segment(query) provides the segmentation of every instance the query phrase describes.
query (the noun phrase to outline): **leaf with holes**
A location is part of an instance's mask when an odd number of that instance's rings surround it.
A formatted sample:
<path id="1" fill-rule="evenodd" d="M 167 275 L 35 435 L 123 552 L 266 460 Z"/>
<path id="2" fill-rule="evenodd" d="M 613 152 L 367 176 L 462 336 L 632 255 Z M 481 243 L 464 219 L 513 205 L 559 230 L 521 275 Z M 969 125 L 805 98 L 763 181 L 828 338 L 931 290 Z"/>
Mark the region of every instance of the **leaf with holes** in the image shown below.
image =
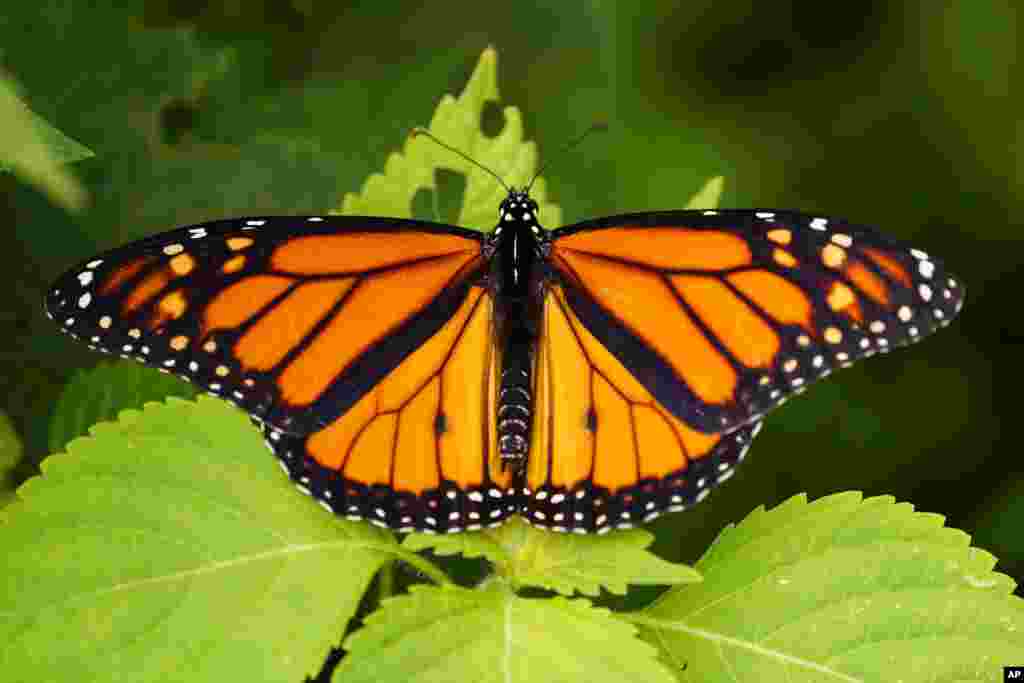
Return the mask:
<path id="1" fill-rule="evenodd" d="M 423 136 L 407 138 L 402 153 L 392 153 L 386 162 L 383 174 L 373 174 L 366 181 L 360 193 L 345 195 L 340 213 L 408 217 L 414 194 L 421 188 L 436 190 L 434 170 L 444 168 L 466 175 L 466 186 L 462 208 L 457 220 L 458 225 L 479 230 L 492 228 L 497 222 L 496 208 L 504 197 L 505 191 L 489 174 Z M 458 99 L 446 94 L 438 105 L 428 128 L 433 135 L 494 171 L 510 185 L 525 185 L 537 170 L 537 152 L 535 143 L 525 142 L 521 114 L 515 106 L 504 108 L 505 126 L 495 138 L 488 138 L 480 128 L 479 122 L 486 102 L 497 100 L 497 51 L 489 47 L 483 53 L 469 82 Z M 544 179 L 538 178 L 530 194 L 539 204 L 538 212 L 546 226 L 561 226 L 561 209 L 547 200 Z"/>

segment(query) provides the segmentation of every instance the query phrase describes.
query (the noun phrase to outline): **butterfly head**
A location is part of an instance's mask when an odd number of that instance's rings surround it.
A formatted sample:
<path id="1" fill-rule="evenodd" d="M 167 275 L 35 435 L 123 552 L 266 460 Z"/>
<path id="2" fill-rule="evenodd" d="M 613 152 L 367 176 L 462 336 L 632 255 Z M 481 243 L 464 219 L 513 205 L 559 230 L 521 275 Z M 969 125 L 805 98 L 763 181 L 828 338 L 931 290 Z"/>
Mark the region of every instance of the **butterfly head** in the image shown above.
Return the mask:
<path id="1" fill-rule="evenodd" d="M 508 195 L 501 203 L 499 209 L 500 223 L 515 221 L 523 221 L 530 224 L 536 223 L 538 208 L 537 203 L 523 190 L 518 190 L 512 186 Z"/>

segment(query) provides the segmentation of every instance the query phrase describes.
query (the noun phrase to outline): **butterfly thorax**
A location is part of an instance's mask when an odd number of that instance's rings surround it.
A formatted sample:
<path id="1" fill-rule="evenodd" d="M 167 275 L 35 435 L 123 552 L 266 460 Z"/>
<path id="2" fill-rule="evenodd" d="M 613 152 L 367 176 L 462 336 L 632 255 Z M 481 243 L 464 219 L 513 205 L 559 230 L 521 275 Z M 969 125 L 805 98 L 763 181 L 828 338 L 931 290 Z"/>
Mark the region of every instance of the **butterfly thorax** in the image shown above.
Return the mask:
<path id="1" fill-rule="evenodd" d="M 491 279 L 495 303 L 496 345 L 501 355 L 501 376 L 499 386 L 497 425 L 499 452 L 503 461 L 520 468 L 528 456 L 532 424 L 533 362 L 540 321 L 543 280 L 542 273 L 544 232 L 536 220 L 537 204 L 524 193 L 513 190 L 501 204 L 498 223 L 491 241 L 495 256 L 492 260 Z"/>

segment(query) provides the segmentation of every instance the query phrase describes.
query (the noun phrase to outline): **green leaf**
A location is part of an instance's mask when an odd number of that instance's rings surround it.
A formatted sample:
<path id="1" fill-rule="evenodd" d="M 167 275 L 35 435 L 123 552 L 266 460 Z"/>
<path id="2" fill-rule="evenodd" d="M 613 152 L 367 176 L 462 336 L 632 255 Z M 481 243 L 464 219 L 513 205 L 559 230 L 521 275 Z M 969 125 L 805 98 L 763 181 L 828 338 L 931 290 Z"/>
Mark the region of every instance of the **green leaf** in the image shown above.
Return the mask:
<path id="1" fill-rule="evenodd" d="M 76 372 L 62 392 L 54 408 L 48 429 L 48 441 L 50 452 L 61 450 L 71 439 L 87 434 L 90 427 L 95 423 L 115 419 L 122 410 L 130 408 L 141 408 L 146 402 L 161 400 L 171 395 L 192 399 L 198 393 L 194 387 L 171 375 L 128 361 L 103 361 L 93 368 Z"/>
<path id="2" fill-rule="evenodd" d="M 507 562 L 509 557 L 499 538 L 499 533 L 511 524 L 519 524 L 519 519 L 510 519 L 502 527 L 448 535 L 413 533 L 408 534 L 401 543 L 404 548 L 413 552 L 430 549 L 439 556 L 461 555 L 468 558 L 483 557 L 494 563 Z"/>
<path id="3" fill-rule="evenodd" d="M 6 413 L 0 412 L 0 509 L 14 498 L 14 481 L 12 477 L 12 470 L 20 462 L 22 455 L 22 442 L 12 422 Z"/>
<path id="4" fill-rule="evenodd" d="M 576 593 L 597 596 L 602 588 L 614 594 L 626 594 L 627 585 L 662 585 L 697 582 L 701 580 L 700 574 L 692 568 L 667 562 L 646 550 L 655 537 L 648 532 L 638 529 L 605 535 L 569 535 L 534 529 L 518 518 L 513 518 L 497 529 L 457 535 L 438 535 L 412 534 L 402 543 L 407 549 L 418 550 L 430 548 L 440 555 L 462 554 L 467 557 L 485 557 L 496 565 L 497 572 L 514 585 L 540 587 L 570 596 Z"/>
<path id="5" fill-rule="evenodd" d="M 504 190 L 493 177 L 469 162 L 424 136 L 408 137 L 401 153 L 392 153 L 387 160 L 383 174 L 373 174 L 366 181 L 360 193 L 345 194 L 340 212 L 345 214 L 407 217 L 411 215 L 412 199 L 418 189 L 437 190 L 435 172 L 442 168 L 464 174 L 466 178 L 465 196 L 457 222 L 461 226 L 478 229 L 496 225 L 497 208 L 504 197 Z M 537 152 L 535 143 L 525 142 L 521 114 L 515 106 L 504 108 L 505 126 L 497 136 L 489 138 L 481 131 L 480 122 L 485 103 L 498 100 L 496 50 L 488 48 L 483 53 L 465 89 L 458 98 L 448 95 L 442 97 L 428 128 L 433 135 L 494 171 L 510 185 L 525 185 L 537 170 Z M 549 226 L 561 225 L 561 208 L 546 200 L 544 178 L 538 178 L 530 193 L 539 206 L 538 213 Z"/>
<path id="6" fill-rule="evenodd" d="M 945 527 L 940 515 L 914 512 L 910 504 L 894 504 L 892 497 L 863 498 L 857 491 L 831 495 L 808 504 L 805 496 L 795 496 L 771 511 L 757 508 L 739 525 L 726 528 L 698 563 L 704 583 L 670 590 L 633 620 L 643 626 L 644 638 L 661 647 L 664 659 L 684 671 L 680 681 L 944 681 L 992 680 L 993 672 L 1007 663 L 1024 661 L 1024 600 L 1011 595 L 1015 584 L 1009 577 L 992 571 L 995 560 L 988 552 L 970 547 L 968 535 Z"/>
<path id="7" fill-rule="evenodd" d="M 674 678 L 655 658 L 656 649 L 637 639 L 635 627 L 614 618 L 609 611 L 592 607 L 587 600 L 559 598 L 540 600 L 520 598 L 496 583 L 488 589 L 439 588 L 414 585 L 409 594 L 385 600 L 379 610 L 366 618 L 364 627 L 347 638 L 343 647 L 349 652 L 338 669 L 336 679 L 352 683 L 360 681 L 466 681 L 507 683 L 520 681 L 558 683 L 642 681 L 646 683 L 670 683 Z"/>
<path id="8" fill-rule="evenodd" d="M 395 547 L 393 537 L 370 525 L 340 520 L 300 494 L 277 468 L 244 415 L 226 403 L 203 396 L 196 403 L 177 399 L 122 413 L 118 422 L 96 425 L 91 436 L 71 441 L 66 452 L 43 461 L 43 475 L 29 480 L 18 491 L 18 500 L 5 509 L 5 524 L 0 525 L 0 547 L 4 548 L 4 570 L 0 575 L 0 652 L 5 681 L 165 681 L 182 673 L 189 680 L 295 681 L 318 670 L 326 652 L 337 642 L 373 575 Z"/>
<path id="9" fill-rule="evenodd" d="M 722 193 L 724 189 L 724 176 L 717 176 L 708 180 L 702 188 L 690 199 L 685 208 L 690 209 L 714 209 L 719 206 Z"/>
<path id="10" fill-rule="evenodd" d="M 53 201 L 71 210 L 82 209 L 88 196 L 78 181 L 62 166 L 94 155 L 92 151 L 62 133 L 30 110 L 19 95 L 17 86 L 11 78 L 0 72 L 0 168 L 0 172 L 12 172 L 20 178 L 44 191 Z"/>
<path id="11" fill-rule="evenodd" d="M 612 593 L 624 595 L 628 585 L 662 585 L 700 582 L 700 573 L 690 567 L 667 562 L 647 550 L 655 536 L 641 528 L 599 536 L 563 535 L 531 528 L 526 540 L 514 556 L 514 564 L 506 571 L 517 584 L 537 586 L 571 596 L 574 592 L 597 596 L 601 587 Z"/>

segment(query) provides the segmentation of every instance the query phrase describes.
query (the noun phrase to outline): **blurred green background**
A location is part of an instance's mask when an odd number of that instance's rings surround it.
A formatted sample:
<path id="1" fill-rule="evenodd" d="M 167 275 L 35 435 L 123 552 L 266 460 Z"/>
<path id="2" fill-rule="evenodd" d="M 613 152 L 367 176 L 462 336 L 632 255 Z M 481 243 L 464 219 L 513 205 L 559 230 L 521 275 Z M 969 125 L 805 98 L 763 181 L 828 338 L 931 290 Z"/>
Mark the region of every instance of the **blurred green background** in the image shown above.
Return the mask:
<path id="1" fill-rule="evenodd" d="M 0 65 L 17 80 L 32 111 L 97 154 L 71 167 L 91 196 L 91 208 L 71 215 L 10 174 L 0 175 L 0 250 L 6 303 L 0 307 L 0 405 L 25 445 L 14 479 L 30 475 L 47 452 L 47 421 L 72 371 L 93 366 L 100 358 L 60 334 L 42 313 L 42 291 L 64 268 L 105 248 L 175 226 L 233 215 L 320 212 L 336 206 L 402 144 L 410 127 L 427 124 L 441 94 L 460 92 L 485 46 L 498 48 L 501 104 L 518 106 L 543 159 L 596 119 L 608 119 L 612 127 L 563 158 L 544 175 L 567 223 L 605 214 L 680 207 L 712 175 L 727 177 L 722 206 L 803 209 L 871 224 L 942 258 L 967 286 L 967 304 L 956 323 L 922 344 L 864 362 L 817 386 L 771 415 L 738 476 L 695 510 L 657 521 L 657 552 L 692 564 L 724 525 L 800 491 L 815 497 L 844 489 L 887 495 L 942 515 L 1000 558 L 999 569 L 1024 580 L 1024 462 L 1011 420 L 1021 397 L 1021 255 L 1024 176 L 1018 35 L 1023 12 L 1011 2 L 745 2 L 547 2 L 351 3 L 293 0 L 92 3 L 44 0 L 9 4 L 0 13 Z M 501 129 L 500 106 L 485 115 L 484 130 Z"/>

